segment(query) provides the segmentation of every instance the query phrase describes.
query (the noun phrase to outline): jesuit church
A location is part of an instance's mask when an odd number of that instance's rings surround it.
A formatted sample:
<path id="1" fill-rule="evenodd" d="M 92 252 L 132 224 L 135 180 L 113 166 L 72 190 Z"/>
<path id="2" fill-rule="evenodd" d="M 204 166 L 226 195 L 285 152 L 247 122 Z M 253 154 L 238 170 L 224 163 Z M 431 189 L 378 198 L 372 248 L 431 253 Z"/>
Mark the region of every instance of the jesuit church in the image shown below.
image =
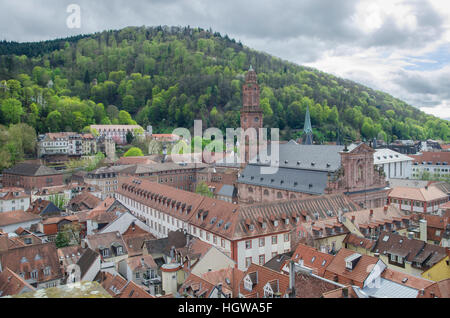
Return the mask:
<path id="1" fill-rule="evenodd" d="M 388 188 L 384 173 L 376 168 L 373 155 L 375 151 L 364 143 L 347 146 L 313 145 L 313 134 L 309 110 L 308 108 L 306 114 L 303 143 L 299 144 L 294 141 L 284 144 L 280 144 L 279 153 L 279 171 L 275 174 L 269 175 L 261 174 L 261 167 L 266 164 L 256 159 L 254 163 L 249 163 L 248 156 L 248 144 L 245 145 L 246 151 L 246 164 L 243 168 L 238 179 L 239 203 L 243 205 L 257 203 L 265 203 L 277 201 L 302 198 L 327 194 L 345 194 L 363 208 L 374 208 L 383 206 L 387 203 Z M 245 130 L 252 127 L 258 129 L 263 127 L 263 112 L 260 106 L 260 89 L 258 85 L 256 72 L 250 66 L 243 89 L 243 106 L 241 110 L 241 128 Z"/>

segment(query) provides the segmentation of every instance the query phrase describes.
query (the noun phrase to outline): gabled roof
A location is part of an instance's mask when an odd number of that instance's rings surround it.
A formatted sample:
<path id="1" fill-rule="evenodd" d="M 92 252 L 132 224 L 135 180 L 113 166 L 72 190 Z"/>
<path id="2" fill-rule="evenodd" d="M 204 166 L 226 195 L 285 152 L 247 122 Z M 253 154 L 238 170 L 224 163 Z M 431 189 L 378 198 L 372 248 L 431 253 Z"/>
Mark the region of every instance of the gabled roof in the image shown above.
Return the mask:
<path id="1" fill-rule="evenodd" d="M 152 298 L 156 298 L 145 291 L 143 288 L 132 281 L 129 281 L 126 286 L 122 290 L 120 295 L 119 298 L 132 298 L 137 299 Z"/>
<path id="2" fill-rule="evenodd" d="M 149 255 L 154 253 L 157 254 L 163 253 L 161 254 L 169 255 L 170 251 L 172 247 L 179 248 L 185 247 L 187 242 L 186 236 L 181 230 L 176 232 L 169 232 L 168 237 L 160 239 L 147 241 L 143 243 Z"/>
<path id="3" fill-rule="evenodd" d="M 303 262 L 303 266 L 313 269 L 316 274 L 323 277 L 325 271 L 328 266 L 332 261 L 334 257 L 331 255 L 323 253 L 312 247 L 303 244 L 299 244 L 297 248 L 293 254 L 292 259 L 296 263 Z"/>
<path id="4" fill-rule="evenodd" d="M 100 258 L 100 254 L 88 248 L 86 250 L 78 261 L 77 264 L 80 268 L 81 273 L 81 277 L 82 279 L 85 275 L 96 261 L 96 260 Z"/>
<path id="5" fill-rule="evenodd" d="M 88 242 L 89 247 L 95 251 L 100 251 L 98 250 L 102 248 L 106 248 L 110 249 L 113 246 L 118 244 L 119 245 L 123 247 L 123 251 L 126 255 L 128 253 L 126 244 L 125 243 L 120 233 L 118 232 L 111 232 L 107 233 L 100 233 L 93 235 L 89 235 L 86 239 Z"/>
<path id="6" fill-rule="evenodd" d="M 33 203 L 32 202 L 27 212 L 30 213 L 37 215 L 46 216 L 53 215 L 57 215 L 61 213 L 61 211 L 53 202 L 45 200 L 40 199 L 36 199 Z"/>
<path id="7" fill-rule="evenodd" d="M 245 273 L 243 278 L 239 284 L 239 293 L 243 295 L 246 298 L 260 298 L 264 297 L 264 287 L 269 283 L 277 282 L 277 289 L 281 296 L 282 297 L 287 294 L 289 286 L 289 276 L 272 270 L 268 268 L 254 264 L 251 264 Z M 253 287 L 251 291 L 244 288 L 244 281 L 247 276 L 249 276 L 253 283 Z"/>
<path id="8" fill-rule="evenodd" d="M 336 275 L 347 279 L 353 281 L 352 285 L 357 285 L 361 287 L 363 286 L 366 280 L 371 272 L 367 269 L 378 263 L 379 259 L 378 258 L 366 255 L 360 255 L 359 260 L 351 271 L 346 268 L 346 259 L 355 255 L 355 252 L 344 248 L 342 248 L 333 259 L 326 269 L 325 272 L 324 277 L 331 280 L 335 279 Z"/>
<path id="9" fill-rule="evenodd" d="M 38 273 L 38 277 L 37 281 L 40 283 L 62 278 L 62 273 L 60 267 L 57 251 L 56 247 L 54 243 L 45 243 L 47 244 L 32 245 L 11 249 L 1 254 L 0 255 L 0 262 L 5 269 L 7 267 L 16 273 L 24 273 L 26 280 L 30 279 L 30 273 L 36 270 Z M 50 268 L 50 275 L 46 276 L 44 273 L 44 269 L 48 267 Z"/>
<path id="10" fill-rule="evenodd" d="M 348 233 L 346 237 L 343 242 L 345 244 L 351 245 L 351 246 L 363 248 L 370 251 L 373 247 L 375 244 L 377 242 L 363 237 L 359 237 L 358 235 L 352 233 Z"/>
<path id="11" fill-rule="evenodd" d="M 446 256 L 446 248 L 426 243 L 420 240 L 410 238 L 397 234 L 386 232 L 382 232 L 372 250 L 375 253 L 379 253 L 384 255 L 391 254 L 397 255 L 405 258 L 409 262 L 413 263 L 412 266 L 415 266 L 414 262 L 421 264 L 421 269 L 425 270 L 432 267 Z"/>
<path id="12" fill-rule="evenodd" d="M 448 198 L 447 194 L 444 193 L 436 187 L 419 188 L 395 187 L 389 194 L 389 197 L 394 198 L 404 199 L 427 202 L 436 200 L 440 200 Z"/>
<path id="13" fill-rule="evenodd" d="M 19 224 L 27 222 L 34 222 L 38 223 L 39 222 L 41 218 L 40 217 L 30 213 L 25 212 L 22 210 L 16 210 L 16 211 L 0 213 L 0 228 L 10 225 Z"/>
<path id="14" fill-rule="evenodd" d="M 297 272 L 295 275 L 295 298 L 322 298 L 323 294 L 335 291 L 342 288 L 342 285 L 333 282 L 322 278 L 313 274 L 305 273 L 301 272 Z"/>
<path id="15" fill-rule="evenodd" d="M 425 289 L 423 295 L 419 294 L 419 298 L 432 298 L 436 297 L 441 298 L 450 298 L 450 278 L 449 278 L 433 284 Z"/>
<path id="16" fill-rule="evenodd" d="M 187 294 L 195 298 L 209 298 L 215 286 L 215 285 L 200 277 L 196 275 L 191 273 L 187 278 L 180 288 L 178 292 L 182 295 Z"/>
<path id="17" fill-rule="evenodd" d="M 18 275 L 8 268 L 5 268 L 0 274 L 0 297 L 16 295 L 20 293 L 25 290 L 27 292 L 36 290 L 34 288 Z"/>
<path id="18" fill-rule="evenodd" d="M 43 165 L 32 164 L 26 163 L 21 163 L 9 169 L 4 170 L 3 173 L 5 174 L 9 174 L 25 176 L 45 176 L 58 175 L 63 174 L 52 168 L 47 167 Z"/>
<path id="19" fill-rule="evenodd" d="M 382 273 L 381 277 L 385 279 L 402 285 L 408 287 L 418 290 L 424 289 L 434 284 L 434 282 L 425 279 L 420 277 L 415 276 L 398 271 L 386 268 L 384 272 Z"/>
<path id="20" fill-rule="evenodd" d="M 82 192 L 82 193 L 75 197 L 70 201 L 69 201 L 68 205 L 70 208 L 74 207 L 76 211 L 92 210 L 93 209 L 99 205 L 102 201 L 97 197 L 88 192 Z"/>

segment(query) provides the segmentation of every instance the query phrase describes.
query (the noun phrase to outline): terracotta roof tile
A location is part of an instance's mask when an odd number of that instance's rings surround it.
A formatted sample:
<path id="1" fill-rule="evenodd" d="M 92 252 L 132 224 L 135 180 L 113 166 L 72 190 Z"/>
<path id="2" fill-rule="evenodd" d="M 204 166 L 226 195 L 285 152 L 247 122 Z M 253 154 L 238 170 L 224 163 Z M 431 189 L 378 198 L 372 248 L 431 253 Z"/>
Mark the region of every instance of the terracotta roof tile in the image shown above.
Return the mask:
<path id="1" fill-rule="evenodd" d="M 334 257 L 331 255 L 319 252 L 318 250 L 313 247 L 308 246 L 303 244 L 299 244 L 297 248 L 293 254 L 292 260 L 297 263 L 303 260 L 303 265 L 314 270 L 317 275 L 323 276 L 326 268 L 332 261 Z"/>
<path id="2" fill-rule="evenodd" d="M 16 295 L 23 291 L 26 287 L 28 292 L 35 291 L 35 288 L 33 287 L 25 281 L 18 275 L 8 268 L 6 268 L 0 274 L 0 297 L 11 296 Z"/>
<path id="3" fill-rule="evenodd" d="M 333 281 L 337 276 L 340 283 L 340 278 L 343 277 L 348 280 L 354 281 L 352 285 L 356 285 L 360 287 L 363 287 L 365 281 L 368 277 L 370 273 L 368 269 L 376 264 L 379 260 L 378 258 L 366 255 L 362 255 L 356 265 L 351 271 L 346 268 L 346 258 L 359 253 L 343 248 L 342 248 L 333 259 L 326 269 L 325 272 L 324 277 Z"/>
<path id="4" fill-rule="evenodd" d="M 278 281 L 278 290 L 282 297 L 286 294 L 289 287 L 289 276 L 255 264 L 251 264 L 245 273 L 243 278 L 239 284 L 239 293 L 243 295 L 246 298 L 260 298 L 264 297 L 264 288 L 266 284 L 271 282 Z M 251 291 L 244 288 L 244 281 L 247 276 L 251 277 L 253 283 L 253 287 Z"/>

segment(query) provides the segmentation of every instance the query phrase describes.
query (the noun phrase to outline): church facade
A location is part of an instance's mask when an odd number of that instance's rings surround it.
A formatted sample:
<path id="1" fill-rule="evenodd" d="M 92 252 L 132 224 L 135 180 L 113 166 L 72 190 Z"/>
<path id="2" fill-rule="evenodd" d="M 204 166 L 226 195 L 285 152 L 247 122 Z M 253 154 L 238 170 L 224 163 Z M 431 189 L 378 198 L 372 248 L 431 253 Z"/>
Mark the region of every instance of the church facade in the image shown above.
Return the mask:
<path id="1" fill-rule="evenodd" d="M 247 163 L 243 168 L 238 179 L 239 203 L 245 205 L 278 201 L 300 199 L 308 197 L 329 194 L 345 194 L 362 208 L 373 208 L 380 207 L 386 204 L 389 189 L 383 171 L 374 165 L 374 150 L 364 143 L 351 145 L 350 147 L 339 146 L 313 145 L 311 121 L 308 110 L 305 118 L 304 141 L 302 145 L 292 141 L 286 144 L 281 144 L 279 149 L 280 155 L 277 165 L 279 166 L 278 172 L 272 175 L 265 175 L 261 173 L 261 167 L 268 163 L 262 163 L 257 160 L 250 163 L 247 157 L 245 158 Z M 263 113 L 259 105 L 260 93 L 255 71 L 250 67 L 243 89 L 243 107 L 241 111 L 241 125 L 243 129 L 263 127 Z M 246 156 L 248 155 L 248 146 L 246 142 Z"/>

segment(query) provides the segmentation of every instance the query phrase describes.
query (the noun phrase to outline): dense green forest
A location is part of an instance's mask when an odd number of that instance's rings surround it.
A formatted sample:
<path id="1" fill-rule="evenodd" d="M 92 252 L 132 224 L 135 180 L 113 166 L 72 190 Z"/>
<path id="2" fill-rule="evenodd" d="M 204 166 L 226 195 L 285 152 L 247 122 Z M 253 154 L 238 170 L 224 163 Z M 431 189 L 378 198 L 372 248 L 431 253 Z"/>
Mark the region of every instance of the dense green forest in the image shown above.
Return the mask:
<path id="1" fill-rule="evenodd" d="M 387 94 L 313 69 L 296 65 L 246 47 L 227 36 L 207 30 L 187 27 L 131 27 L 116 31 L 107 31 L 86 36 L 36 43 L 22 43 L 0 42 L 0 123 L 6 126 L 23 123 L 33 127 L 39 135 L 51 131 L 81 131 L 90 124 L 127 124 L 136 122 L 144 127 L 151 124 L 156 132 L 169 132 L 176 127 L 193 127 L 193 119 L 202 119 L 205 125 L 223 128 L 239 126 L 242 87 L 245 72 L 251 64 L 257 72 L 261 90 L 261 106 L 265 112 L 265 127 L 279 127 L 285 139 L 301 137 L 306 108 L 309 104 L 316 142 L 335 141 L 339 130 L 341 138 L 349 141 L 375 137 L 389 141 L 400 139 L 436 139 L 449 140 L 449 122 L 426 114 Z"/>

